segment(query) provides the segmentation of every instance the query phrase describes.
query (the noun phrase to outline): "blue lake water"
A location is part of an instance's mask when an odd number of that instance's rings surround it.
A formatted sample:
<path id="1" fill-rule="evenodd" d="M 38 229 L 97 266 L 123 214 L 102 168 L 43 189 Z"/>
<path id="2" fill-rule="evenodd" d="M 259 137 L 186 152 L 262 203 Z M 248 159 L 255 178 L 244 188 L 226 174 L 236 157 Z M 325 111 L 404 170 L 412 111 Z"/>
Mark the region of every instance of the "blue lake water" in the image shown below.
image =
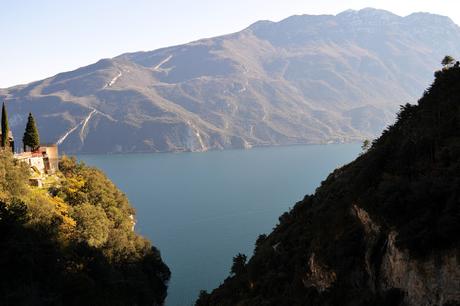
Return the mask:
<path id="1" fill-rule="evenodd" d="M 205 153 L 100 155 L 82 155 L 77 157 L 88 164 L 101 168 L 120 189 L 126 193 L 137 212 L 137 231 L 150 239 L 161 251 L 163 259 L 171 269 L 172 277 L 168 292 L 167 306 L 192 305 L 200 290 L 216 288 L 228 275 L 233 256 L 240 252 L 251 256 L 256 238 L 259 234 L 269 233 L 276 224 L 279 216 L 307 194 L 312 193 L 333 169 L 354 159 L 360 152 L 360 144 L 335 144 L 261 148 L 241 150 L 214 151 Z"/>

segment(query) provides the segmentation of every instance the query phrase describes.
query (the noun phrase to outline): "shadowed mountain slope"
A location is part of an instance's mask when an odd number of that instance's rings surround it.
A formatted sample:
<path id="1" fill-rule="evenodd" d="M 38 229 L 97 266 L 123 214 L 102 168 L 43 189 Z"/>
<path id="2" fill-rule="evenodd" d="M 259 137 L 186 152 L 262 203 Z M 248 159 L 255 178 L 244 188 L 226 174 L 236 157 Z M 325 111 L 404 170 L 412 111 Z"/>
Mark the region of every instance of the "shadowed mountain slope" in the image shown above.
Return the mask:
<path id="1" fill-rule="evenodd" d="M 349 164 L 332 172 L 313 195 L 308 195 L 291 210 L 279 217 L 279 223 L 269 235 L 261 235 L 257 240 L 254 254 L 247 264 L 244 256 L 235 256 L 231 276 L 210 294 L 202 293 L 196 305 L 316 305 L 459 305 L 460 301 L 460 176 L 460 67 L 458 62 L 454 67 L 436 73 L 436 79 L 417 104 L 402 106 L 396 123 L 385 130 L 368 151 Z"/>

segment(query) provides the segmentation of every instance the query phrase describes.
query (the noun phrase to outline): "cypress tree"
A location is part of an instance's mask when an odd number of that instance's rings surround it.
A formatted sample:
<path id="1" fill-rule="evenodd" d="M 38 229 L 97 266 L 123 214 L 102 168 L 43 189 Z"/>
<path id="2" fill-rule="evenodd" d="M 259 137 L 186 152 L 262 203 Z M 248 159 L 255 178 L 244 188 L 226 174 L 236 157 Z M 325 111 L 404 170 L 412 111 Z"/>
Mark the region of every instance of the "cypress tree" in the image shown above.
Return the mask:
<path id="1" fill-rule="evenodd" d="M 7 113 L 5 103 L 3 103 L 2 108 L 1 128 L 2 135 L 1 136 L 1 145 L 4 149 L 5 148 L 9 146 L 9 136 L 8 138 L 9 131 L 9 127 Z"/>
<path id="2" fill-rule="evenodd" d="M 25 151 L 26 151 L 26 147 L 30 147 L 31 151 L 37 150 L 40 144 L 39 134 L 36 126 L 35 121 L 31 113 L 29 113 L 28 120 L 23 138 L 24 150 Z"/>

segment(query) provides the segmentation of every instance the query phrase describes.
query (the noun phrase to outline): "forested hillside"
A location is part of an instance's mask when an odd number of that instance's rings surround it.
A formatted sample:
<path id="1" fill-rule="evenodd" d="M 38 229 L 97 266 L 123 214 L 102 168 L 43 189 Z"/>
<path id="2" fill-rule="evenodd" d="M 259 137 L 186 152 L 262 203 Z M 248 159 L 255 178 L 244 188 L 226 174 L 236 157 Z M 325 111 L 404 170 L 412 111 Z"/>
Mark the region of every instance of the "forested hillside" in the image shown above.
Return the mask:
<path id="1" fill-rule="evenodd" d="M 170 272 L 168 268 L 162 261 L 159 251 L 145 239 L 134 232 L 134 211 L 125 195 L 100 171 L 77 162 L 73 159 L 64 157 L 59 164 L 61 172 L 47 179 L 47 188 L 36 188 L 28 185 L 29 167 L 16 161 L 9 152 L 3 150 L 0 154 L 0 305 L 162 305 L 165 298 Z"/>
<path id="2" fill-rule="evenodd" d="M 248 261 L 242 253 L 235 257 L 230 277 L 218 288 L 208 294 L 203 291 L 196 305 L 354 305 L 460 305 L 460 68 L 458 63 L 435 73 L 435 80 L 416 105 L 402 106 L 396 123 L 384 131 L 368 150 L 353 162 L 331 173 L 313 195 L 308 195 L 291 210 L 279 217 L 279 223 L 269 235 L 262 235 L 257 239 L 254 256 Z"/>

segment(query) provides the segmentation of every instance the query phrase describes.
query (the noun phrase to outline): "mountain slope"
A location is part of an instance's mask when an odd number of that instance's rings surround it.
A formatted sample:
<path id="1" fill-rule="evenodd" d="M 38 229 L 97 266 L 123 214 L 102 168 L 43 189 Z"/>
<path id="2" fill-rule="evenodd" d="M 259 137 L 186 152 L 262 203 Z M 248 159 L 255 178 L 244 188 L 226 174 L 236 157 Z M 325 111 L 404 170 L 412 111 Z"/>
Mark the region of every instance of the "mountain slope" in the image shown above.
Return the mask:
<path id="1" fill-rule="evenodd" d="M 352 141 L 375 136 L 390 122 L 397 107 L 394 101 L 414 102 L 427 85 L 440 58 L 446 54 L 460 54 L 460 29 L 449 18 L 422 13 L 401 17 L 382 10 L 366 9 L 359 11 L 347 11 L 337 15 L 293 16 L 279 22 L 260 21 L 237 33 L 148 52 L 128 53 L 37 82 L 0 90 L 0 96 L 6 100 L 13 115 L 11 122 L 13 132 L 20 138 L 26 118 L 26 111 L 32 110 L 37 119 L 41 133 L 49 143 L 57 141 L 65 152 L 200 151 L 211 149 L 242 148 L 254 146 Z"/>
<path id="2" fill-rule="evenodd" d="M 134 231 L 134 211 L 125 195 L 113 185 L 101 171 L 84 165 L 65 157 L 60 160 L 60 172 L 52 176 L 47 176 L 44 180 L 48 188 L 29 187 L 30 167 L 23 163 L 18 163 L 8 151 L 0 150 L 0 305 L 164 305 L 170 273 L 169 269 L 162 260 L 159 251 L 146 240 Z"/>
<path id="3" fill-rule="evenodd" d="M 437 72 L 435 81 L 419 101 L 418 105 L 402 106 L 396 123 L 384 131 L 381 137 L 374 141 L 371 148 L 353 162 L 331 173 L 313 195 L 308 195 L 291 210 L 280 217 L 279 222 L 270 235 L 261 235 L 256 243 L 254 256 L 246 264 L 243 256 L 235 257 L 231 276 L 210 294 L 202 293 L 196 305 L 441 305 L 459 305 L 460 299 L 460 179 L 460 63 L 454 67 Z"/>

